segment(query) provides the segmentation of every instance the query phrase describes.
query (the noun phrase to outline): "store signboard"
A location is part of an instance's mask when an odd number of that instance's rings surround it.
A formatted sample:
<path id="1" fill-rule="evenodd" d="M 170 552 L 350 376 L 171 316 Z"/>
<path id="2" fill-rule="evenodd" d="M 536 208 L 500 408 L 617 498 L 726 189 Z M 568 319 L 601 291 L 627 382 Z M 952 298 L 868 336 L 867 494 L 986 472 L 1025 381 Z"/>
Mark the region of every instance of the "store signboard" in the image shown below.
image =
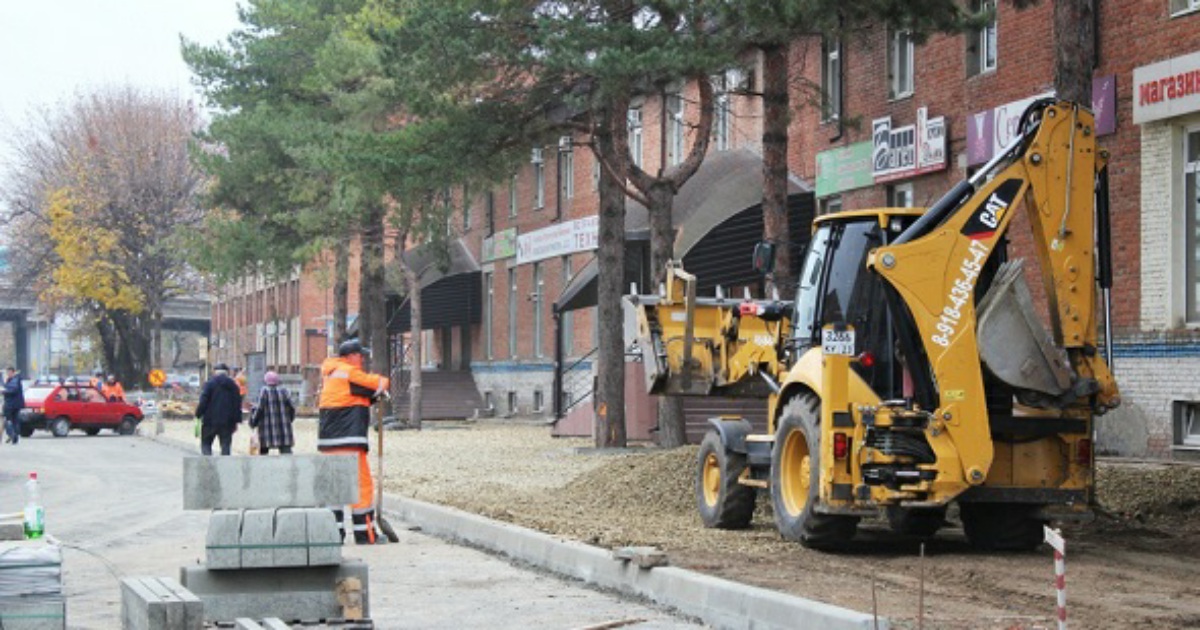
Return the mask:
<path id="1" fill-rule="evenodd" d="M 482 262 L 488 262 L 511 257 L 516 254 L 517 234 L 516 228 L 509 228 L 495 233 L 491 236 L 484 239 L 482 247 Z"/>
<path id="2" fill-rule="evenodd" d="M 874 182 L 872 174 L 872 143 L 866 141 L 819 152 L 816 157 L 816 197 L 823 197 L 848 190 L 872 186 Z"/>
<path id="3" fill-rule="evenodd" d="M 596 249 L 598 242 L 598 215 L 557 224 L 521 235 L 517 238 L 517 264 L 523 264 L 572 253 Z"/>
<path id="4" fill-rule="evenodd" d="M 1177 116 L 1200 110 L 1200 51 L 1133 69 L 1133 123 L 1140 124 Z"/>
<path id="5" fill-rule="evenodd" d="M 1007 103 L 988 110 L 973 113 L 967 116 L 967 149 L 968 165 L 973 166 L 983 164 L 1011 142 L 1018 134 L 1021 114 L 1036 100 L 1055 96 L 1052 90 Z M 1097 136 L 1109 135 L 1116 132 L 1116 79 L 1114 74 L 1095 78 L 1092 84 L 1092 108 Z"/>
<path id="6" fill-rule="evenodd" d="M 872 125 L 872 174 L 876 183 L 884 182 L 911 177 L 925 173 L 947 168 L 945 117 L 941 116 L 931 119 L 927 115 L 927 108 L 922 107 L 917 110 L 917 120 L 915 124 L 902 127 L 893 127 L 891 117 L 875 119 Z"/>

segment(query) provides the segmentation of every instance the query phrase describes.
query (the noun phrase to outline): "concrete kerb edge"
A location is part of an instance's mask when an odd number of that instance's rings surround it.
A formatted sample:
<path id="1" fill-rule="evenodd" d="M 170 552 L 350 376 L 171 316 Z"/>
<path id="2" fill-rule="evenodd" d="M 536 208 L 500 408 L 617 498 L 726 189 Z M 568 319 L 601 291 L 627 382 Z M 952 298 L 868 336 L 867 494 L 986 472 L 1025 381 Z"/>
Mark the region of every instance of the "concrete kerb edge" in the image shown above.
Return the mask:
<path id="1" fill-rule="evenodd" d="M 672 567 L 640 569 L 633 563 L 617 560 L 606 550 L 461 511 L 412 499 L 387 495 L 385 516 L 418 526 L 426 533 L 486 549 L 552 572 L 624 594 L 643 598 L 672 608 L 721 629 L 767 630 L 817 627 L 831 629 L 874 629 L 876 621 L 871 615 L 803 598 Z M 886 630 L 890 625 L 881 617 L 877 627 Z"/>

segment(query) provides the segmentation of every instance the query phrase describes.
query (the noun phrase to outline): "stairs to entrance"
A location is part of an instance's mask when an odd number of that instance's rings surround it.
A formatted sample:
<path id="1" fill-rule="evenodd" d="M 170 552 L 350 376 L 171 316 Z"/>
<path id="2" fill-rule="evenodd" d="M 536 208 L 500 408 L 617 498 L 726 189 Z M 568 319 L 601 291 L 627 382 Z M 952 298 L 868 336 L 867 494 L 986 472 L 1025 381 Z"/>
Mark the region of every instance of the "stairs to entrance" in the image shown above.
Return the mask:
<path id="1" fill-rule="evenodd" d="M 484 405 L 471 371 L 422 371 L 422 420 L 437 420 L 464 419 L 474 417 L 477 410 L 483 409 Z M 409 379 L 406 372 L 398 386 L 393 385 L 393 415 L 400 419 L 408 419 L 409 411 Z"/>

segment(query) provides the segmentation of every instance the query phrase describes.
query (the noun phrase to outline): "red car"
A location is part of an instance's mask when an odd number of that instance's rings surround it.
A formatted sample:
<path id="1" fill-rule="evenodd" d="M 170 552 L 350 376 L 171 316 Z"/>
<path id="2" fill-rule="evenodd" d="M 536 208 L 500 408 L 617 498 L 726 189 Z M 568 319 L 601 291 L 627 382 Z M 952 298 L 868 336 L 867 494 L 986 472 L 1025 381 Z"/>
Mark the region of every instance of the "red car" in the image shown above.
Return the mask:
<path id="1" fill-rule="evenodd" d="M 35 429 L 49 430 L 55 437 L 65 437 L 71 429 L 79 429 L 90 435 L 96 435 L 102 429 L 111 429 L 121 435 L 132 435 L 143 418 L 143 413 L 137 406 L 123 402 L 106 402 L 99 390 L 87 384 L 66 383 L 62 384 L 37 384 L 24 391 L 26 407 L 20 411 L 22 422 L 21 437 L 29 437 Z"/>

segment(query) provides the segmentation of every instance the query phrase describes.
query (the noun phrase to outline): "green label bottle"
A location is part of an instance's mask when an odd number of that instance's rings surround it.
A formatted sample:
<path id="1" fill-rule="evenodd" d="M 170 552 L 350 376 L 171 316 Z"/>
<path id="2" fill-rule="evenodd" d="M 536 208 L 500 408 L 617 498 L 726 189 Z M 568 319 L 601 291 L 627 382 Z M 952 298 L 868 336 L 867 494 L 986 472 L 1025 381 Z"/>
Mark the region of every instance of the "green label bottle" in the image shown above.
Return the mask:
<path id="1" fill-rule="evenodd" d="M 36 472 L 31 472 L 26 485 L 27 495 L 27 503 L 24 510 L 24 535 L 26 539 L 40 539 L 44 533 L 44 510 L 40 505 L 38 484 Z"/>

